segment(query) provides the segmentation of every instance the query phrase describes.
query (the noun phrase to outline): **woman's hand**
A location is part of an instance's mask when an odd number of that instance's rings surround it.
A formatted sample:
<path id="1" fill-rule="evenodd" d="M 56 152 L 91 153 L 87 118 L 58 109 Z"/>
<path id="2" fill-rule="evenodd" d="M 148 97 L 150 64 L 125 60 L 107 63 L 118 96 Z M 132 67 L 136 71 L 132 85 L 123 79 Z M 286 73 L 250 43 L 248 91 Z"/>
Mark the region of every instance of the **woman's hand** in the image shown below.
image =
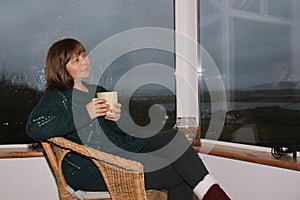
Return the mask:
<path id="1" fill-rule="evenodd" d="M 113 121 L 116 121 L 120 119 L 121 113 L 121 105 L 120 103 L 116 103 L 113 108 L 110 108 L 109 104 L 106 104 L 107 100 L 103 99 L 94 98 L 91 102 L 86 105 L 86 108 L 88 112 L 91 119 L 96 119 L 94 118 L 105 116 L 105 119 Z"/>
<path id="2" fill-rule="evenodd" d="M 106 114 L 109 110 L 109 104 L 106 104 L 106 100 L 104 99 L 102 99 L 94 98 L 91 102 L 86 105 L 86 108 L 88 112 L 91 119 L 94 119 L 98 117 L 105 116 L 106 116 Z"/>
<path id="3" fill-rule="evenodd" d="M 120 103 L 116 103 L 113 108 L 109 109 L 109 111 L 107 114 L 106 112 L 105 119 L 113 121 L 118 121 L 120 119 L 121 113 L 121 105 Z"/>

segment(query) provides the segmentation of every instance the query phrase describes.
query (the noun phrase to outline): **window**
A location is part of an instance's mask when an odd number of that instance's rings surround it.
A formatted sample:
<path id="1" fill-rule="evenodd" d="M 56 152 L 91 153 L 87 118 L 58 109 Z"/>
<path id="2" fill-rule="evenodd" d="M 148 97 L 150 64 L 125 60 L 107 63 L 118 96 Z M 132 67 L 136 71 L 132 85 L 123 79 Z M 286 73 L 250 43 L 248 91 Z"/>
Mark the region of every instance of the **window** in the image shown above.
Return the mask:
<path id="1" fill-rule="evenodd" d="M 44 64 L 48 48 L 56 41 L 68 37 L 75 38 L 82 42 L 87 49 L 88 53 L 104 40 L 123 31 L 141 27 L 161 27 L 173 30 L 174 25 L 173 6 L 173 0 L 103 0 L 99 1 L 81 0 L 30 0 L 26 1 L 10 0 L 2 0 L 0 10 L 0 24 L 1 28 L 0 39 L 1 44 L 0 51 L 0 70 L 1 74 L 0 81 L 1 94 L 0 103 L 0 144 L 33 142 L 25 133 L 25 126 L 28 115 L 41 96 L 45 85 L 44 76 Z M 172 53 L 151 49 L 143 49 L 130 52 L 117 58 L 105 72 L 101 80 L 101 84 L 113 86 L 122 74 L 138 65 L 146 63 L 158 63 L 169 66 L 174 70 L 174 57 Z M 150 121 L 146 110 L 149 106 L 163 98 L 165 102 L 167 127 L 172 127 L 175 122 L 175 96 L 170 96 L 171 92 L 164 87 L 153 84 L 148 84 L 138 89 L 131 98 L 131 105 L 136 103 L 136 99 L 142 95 L 157 94 L 151 102 L 147 100 L 142 101 L 142 105 L 137 105 L 139 112 L 131 113 L 139 125 L 145 125 Z M 125 93 L 120 93 L 120 99 L 127 98 Z M 145 113 L 141 118 L 138 113 Z"/>
<path id="2" fill-rule="evenodd" d="M 199 39 L 202 46 L 212 58 L 221 75 L 225 88 L 227 102 L 226 117 L 223 129 L 218 140 L 240 143 L 267 146 L 286 146 L 291 147 L 300 145 L 300 103 L 300 81 L 299 65 L 300 41 L 298 35 L 300 31 L 299 11 L 300 5 L 298 1 L 290 0 L 286 1 L 274 0 L 199 0 Z M 211 133 L 207 132 L 212 112 L 210 101 L 212 93 L 208 91 L 205 79 L 205 66 L 201 66 L 201 73 L 199 77 L 201 122 L 203 137 L 209 138 Z"/>

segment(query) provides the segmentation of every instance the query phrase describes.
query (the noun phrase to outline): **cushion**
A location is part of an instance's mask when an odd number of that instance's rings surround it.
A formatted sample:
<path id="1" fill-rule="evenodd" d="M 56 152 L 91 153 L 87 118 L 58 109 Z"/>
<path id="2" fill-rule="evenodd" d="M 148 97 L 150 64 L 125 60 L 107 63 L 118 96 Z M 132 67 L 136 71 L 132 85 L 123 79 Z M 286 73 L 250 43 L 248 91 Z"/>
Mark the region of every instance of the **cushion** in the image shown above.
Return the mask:
<path id="1" fill-rule="evenodd" d="M 82 200 L 91 199 L 110 198 L 109 192 L 107 191 L 101 191 L 97 192 L 91 191 L 84 191 L 80 190 L 74 191 L 73 187 L 72 189 L 68 184 L 66 188 L 66 189 L 72 196 L 77 198 L 78 199 Z"/>

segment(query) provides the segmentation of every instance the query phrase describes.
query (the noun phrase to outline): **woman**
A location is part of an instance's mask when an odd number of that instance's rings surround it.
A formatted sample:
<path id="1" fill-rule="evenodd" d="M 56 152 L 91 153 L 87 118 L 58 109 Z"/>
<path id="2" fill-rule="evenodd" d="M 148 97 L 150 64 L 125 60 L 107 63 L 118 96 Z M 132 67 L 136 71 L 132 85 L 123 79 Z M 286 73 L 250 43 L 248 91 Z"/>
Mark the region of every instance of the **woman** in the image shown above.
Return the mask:
<path id="1" fill-rule="evenodd" d="M 46 81 L 47 81 L 45 93 L 30 115 L 27 124 L 27 133 L 34 139 L 39 141 L 54 137 L 60 136 L 80 144 L 84 144 L 97 149 L 118 155 L 121 155 L 112 147 L 111 143 L 126 151 L 138 153 L 150 152 L 159 149 L 170 142 L 175 136 L 175 134 L 181 134 L 181 143 L 186 145 L 187 141 L 182 132 L 171 131 L 157 134 L 149 138 L 143 138 L 135 137 L 126 133 L 119 128 L 116 123 L 121 117 L 121 105 L 118 103 L 110 108 L 104 99 L 95 99 L 95 92 L 105 91 L 105 89 L 99 86 L 86 84 L 82 81 L 90 76 L 90 64 L 84 46 L 76 40 L 72 39 L 63 39 L 53 44 L 49 49 L 46 61 Z M 146 189 L 168 189 L 168 199 L 177 200 L 192 199 L 193 192 L 197 195 L 199 199 L 216 199 L 220 200 L 229 198 L 208 172 L 198 155 L 190 145 L 179 158 L 170 164 L 160 169 L 149 172 L 145 172 L 145 185 Z M 74 190 L 101 191 L 107 190 L 101 174 L 93 163 L 88 159 L 75 153 L 68 153 L 63 162 L 62 167 L 63 173 L 67 182 Z M 162 159 L 169 160 L 168 154 L 161 155 Z M 110 142 L 105 142 L 108 137 Z"/>

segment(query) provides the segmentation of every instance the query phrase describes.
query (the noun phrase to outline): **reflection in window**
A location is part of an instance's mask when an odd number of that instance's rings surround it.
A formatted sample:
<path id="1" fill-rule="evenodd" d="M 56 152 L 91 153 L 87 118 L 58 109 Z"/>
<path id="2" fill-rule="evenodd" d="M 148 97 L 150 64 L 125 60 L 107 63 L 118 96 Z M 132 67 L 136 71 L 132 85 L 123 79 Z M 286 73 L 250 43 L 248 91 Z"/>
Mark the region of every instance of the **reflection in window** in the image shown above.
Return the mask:
<path id="1" fill-rule="evenodd" d="M 269 0 L 267 1 L 268 7 L 268 14 L 274 16 L 282 17 L 291 18 L 292 14 L 291 8 L 293 8 L 290 6 L 293 6 L 292 1 L 294 0 L 287 0 L 283 1 L 279 0 Z"/>
<path id="2" fill-rule="evenodd" d="M 232 7 L 235 9 L 239 10 L 243 10 L 253 12 L 260 13 L 261 0 L 233 0 L 232 3 Z"/>
<path id="3" fill-rule="evenodd" d="M 126 0 L 122 1 L 116 0 L 87 1 L 73 0 L 59 1 L 61 0 L 30 0 L 26 1 L 10 0 L 2 0 L 0 10 L 0 25 L 1 29 L 0 38 L 1 45 L 0 50 L 0 86 L 1 90 L 0 107 L 0 143 L 25 143 L 33 141 L 25 135 L 25 125 L 28 115 L 41 96 L 45 84 L 44 77 L 44 64 L 47 51 L 51 44 L 60 39 L 68 37 L 76 38 L 84 44 L 87 49 L 88 53 L 100 43 L 111 36 L 130 29 L 141 27 L 159 27 L 168 28 L 173 30 L 174 25 L 173 8 L 173 1 L 169 0 L 153 0 L 149 1 L 131 0 Z M 131 68 L 135 67 L 135 63 L 151 62 L 164 64 L 174 68 L 174 56 L 148 51 L 148 53 L 140 53 L 139 56 L 128 56 L 120 62 L 116 61 L 106 73 L 110 76 L 115 73 L 114 70 L 118 70 L 117 76 L 121 75 Z M 157 98 L 152 102 L 144 101 L 145 106 L 139 106 L 143 110 L 151 104 L 161 102 L 159 97 L 166 89 L 162 87 L 152 86 L 139 89 L 138 93 L 148 92 L 151 90 L 156 92 Z M 165 119 L 175 119 L 175 102 L 174 97 L 170 98 L 168 97 L 165 101 L 168 114 Z M 112 75 L 113 82 L 119 77 Z M 140 113 L 148 113 L 148 111 L 140 110 Z M 171 121 L 166 124 L 172 124 Z"/>
<path id="4" fill-rule="evenodd" d="M 300 30 L 299 14 L 300 6 L 299 1 L 261 0 L 236 0 L 220 2 L 200 0 L 200 43 L 208 52 L 215 62 L 222 76 L 227 94 L 227 111 L 224 127 L 219 139 L 224 141 L 267 146 L 284 145 L 289 146 L 300 145 L 300 123 L 300 87 L 299 58 L 300 41 L 297 36 Z M 213 134 L 207 132 L 211 114 L 210 95 L 205 86 L 205 81 L 199 76 L 199 83 L 201 99 L 200 106 L 202 131 L 204 137 L 208 134 Z M 219 13 L 215 15 L 215 11 L 212 7 L 219 8 Z M 265 15 L 253 15 L 248 12 L 267 14 Z M 207 13 L 211 11 L 215 17 Z"/>

